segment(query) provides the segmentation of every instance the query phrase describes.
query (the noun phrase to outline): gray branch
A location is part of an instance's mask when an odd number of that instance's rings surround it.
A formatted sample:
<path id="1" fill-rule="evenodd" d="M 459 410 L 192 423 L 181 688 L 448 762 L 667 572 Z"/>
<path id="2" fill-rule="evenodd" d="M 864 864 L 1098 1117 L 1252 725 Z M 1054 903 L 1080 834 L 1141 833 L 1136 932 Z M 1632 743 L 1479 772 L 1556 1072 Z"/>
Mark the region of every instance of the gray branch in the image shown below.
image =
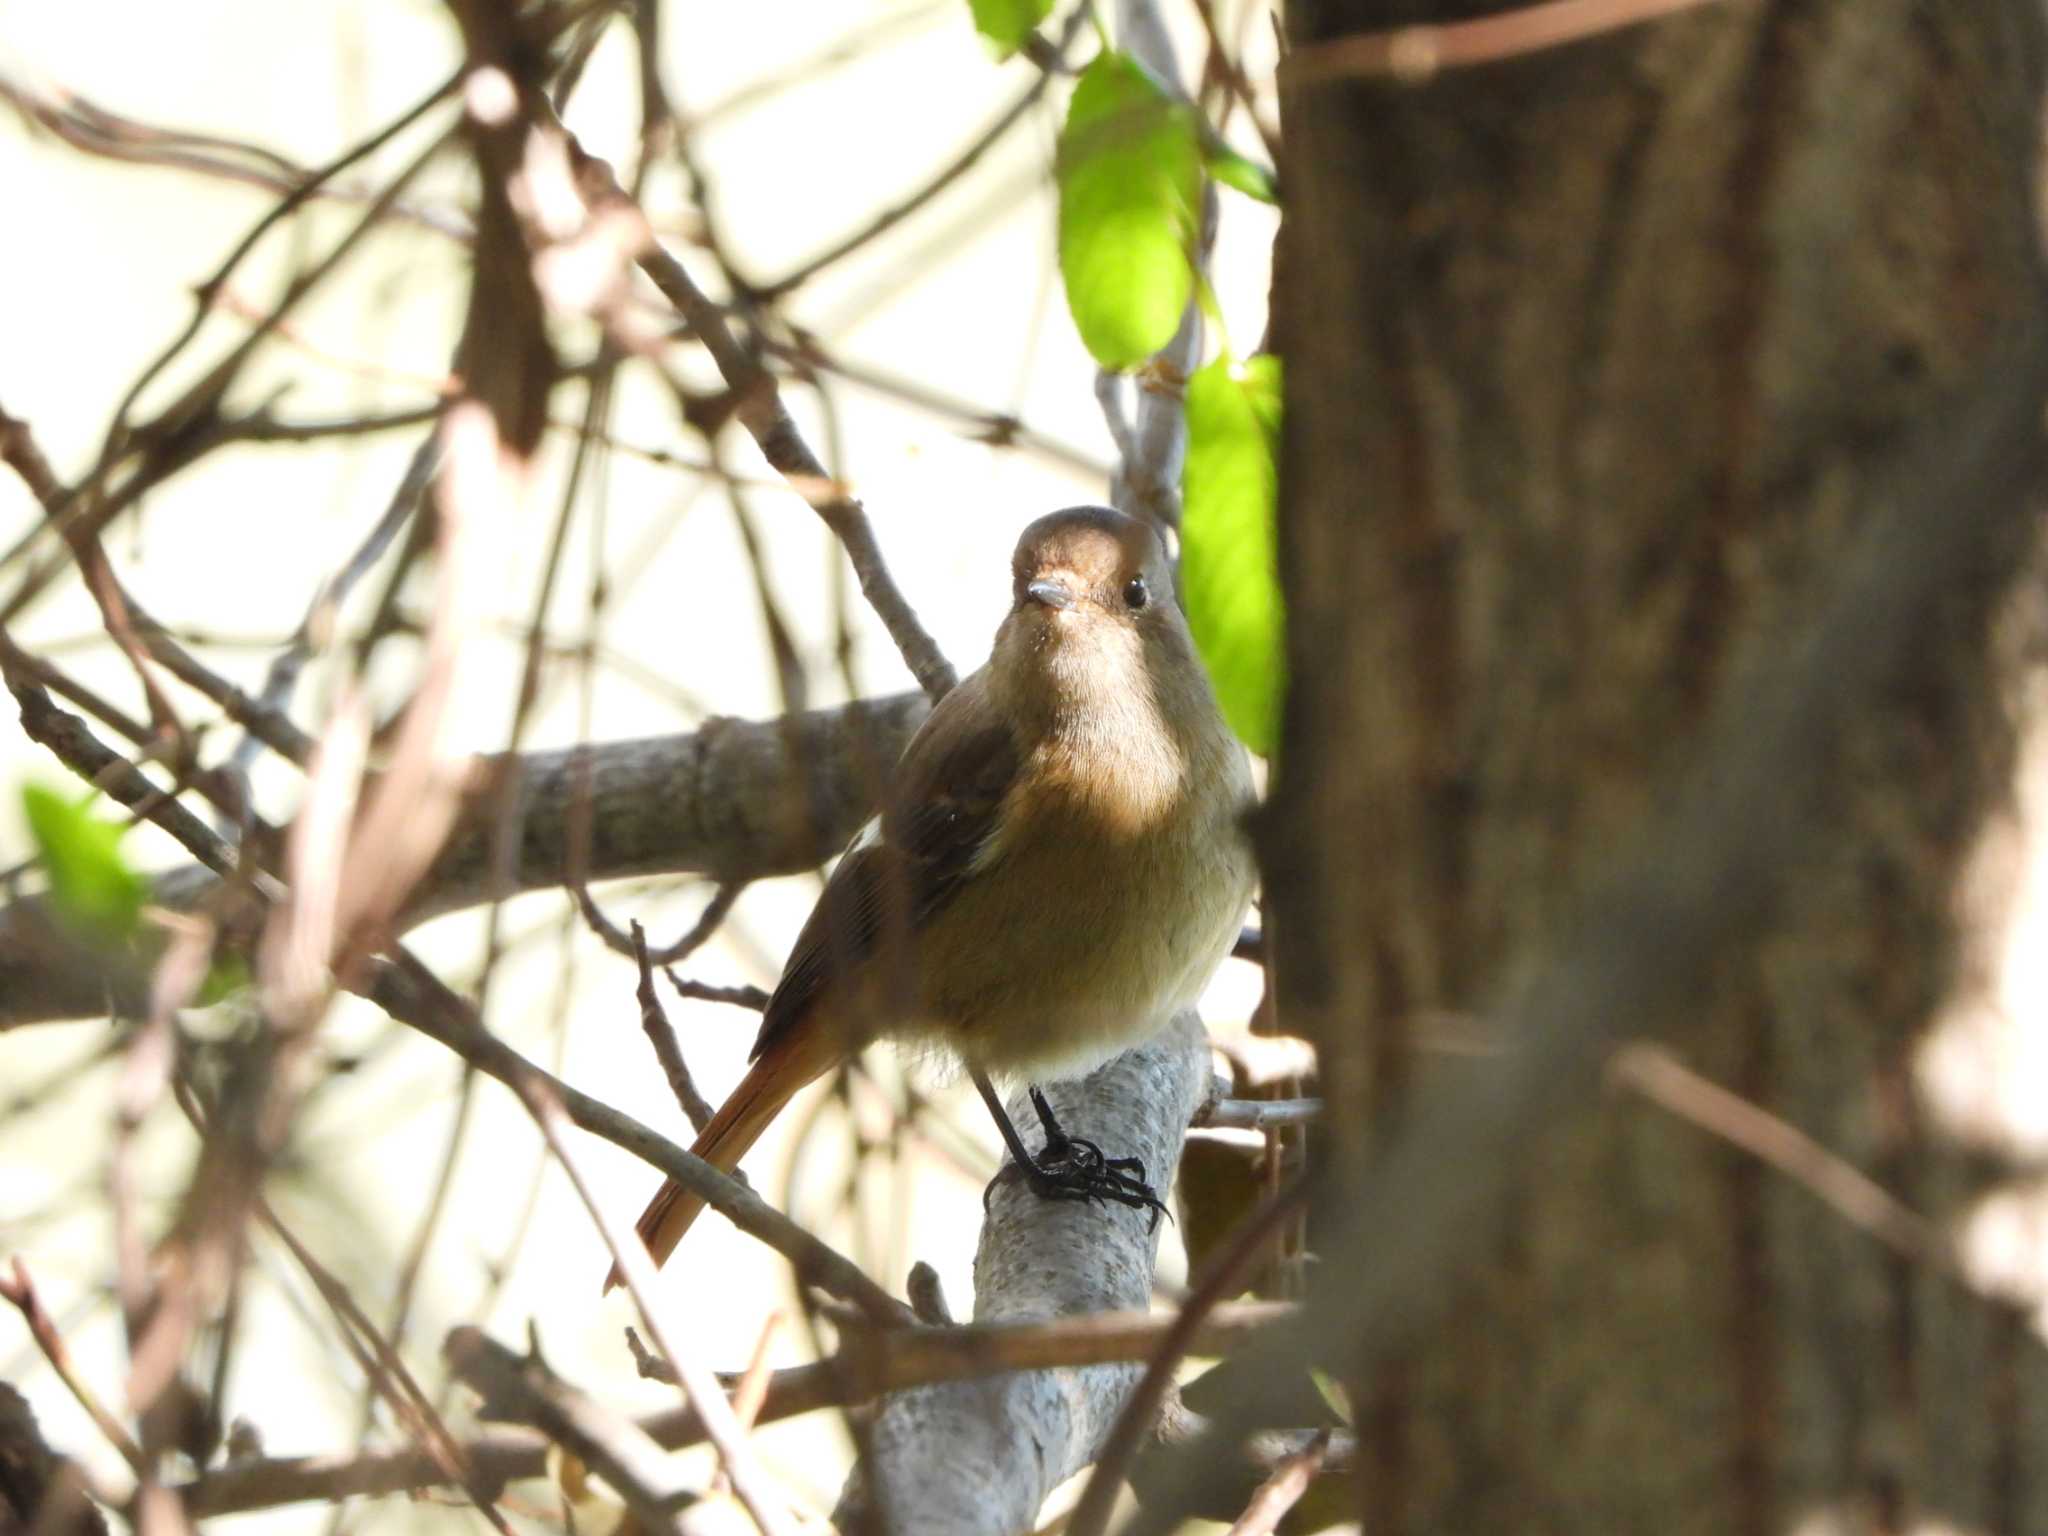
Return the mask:
<path id="1" fill-rule="evenodd" d="M 518 892 L 628 876 L 698 873 L 729 882 L 802 871 L 836 854 L 873 810 L 878 789 L 928 707 L 918 694 L 904 694 L 770 721 L 714 720 L 690 734 L 478 759 L 461 822 L 401 917 L 404 926 Z M 152 955 L 138 955 L 125 970 L 67 940 L 40 899 L 28 897 L 0 909 L 0 1030 L 31 1023 L 105 1015 L 117 1006 L 139 1007 Z M 207 902 L 223 884 L 212 872 L 192 865 L 160 876 L 154 898 L 167 907 L 189 910 Z M 512 803 L 517 834 L 500 841 L 498 827 L 507 777 L 518 779 Z"/>
<path id="2" fill-rule="evenodd" d="M 1031 1528 L 1049 1491 L 1092 1460 L 1140 1373 L 1136 1363 L 1010 1373 L 916 1389 L 889 1398 L 869 1428 L 865 1458 L 843 1491 L 834 1522 L 843 1530 L 885 1530 L 892 1536 L 1006 1536 Z M 1066 1317 L 1149 1305 L 1158 1237 L 1144 1213 L 1124 1208 L 1043 1201 L 1016 1180 L 994 1186 L 976 1257 L 975 1322 L 998 1322 Z M 1177 1166 L 1184 1128 L 1210 1083 L 1206 1037 L 1197 1017 L 1183 1013 L 1149 1044 L 1124 1054 L 1082 1081 L 1047 1090 L 1061 1121 L 1078 1135 L 1102 1139 L 1111 1155 L 1138 1155 L 1155 1187 L 1167 1187 Z M 1020 1126 L 1036 1123 L 1021 1093 L 1009 1105 Z"/>

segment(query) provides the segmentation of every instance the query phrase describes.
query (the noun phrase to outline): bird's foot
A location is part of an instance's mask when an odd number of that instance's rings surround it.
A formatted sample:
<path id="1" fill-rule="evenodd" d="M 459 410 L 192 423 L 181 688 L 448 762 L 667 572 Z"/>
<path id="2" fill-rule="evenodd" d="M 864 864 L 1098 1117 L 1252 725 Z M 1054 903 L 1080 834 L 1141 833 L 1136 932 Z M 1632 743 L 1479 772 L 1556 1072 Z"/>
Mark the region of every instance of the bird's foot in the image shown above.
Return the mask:
<path id="1" fill-rule="evenodd" d="M 1143 1162 L 1135 1157 L 1108 1158 L 1095 1142 L 1066 1134 L 1042 1093 L 1034 1087 L 1029 1094 L 1046 1134 L 1046 1143 L 1029 1165 L 1010 1160 L 997 1179 L 1022 1177 L 1035 1194 L 1044 1199 L 1108 1202 L 1149 1210 L 1153 1228 L 1166 1208 L 1146 1180 Z"/>

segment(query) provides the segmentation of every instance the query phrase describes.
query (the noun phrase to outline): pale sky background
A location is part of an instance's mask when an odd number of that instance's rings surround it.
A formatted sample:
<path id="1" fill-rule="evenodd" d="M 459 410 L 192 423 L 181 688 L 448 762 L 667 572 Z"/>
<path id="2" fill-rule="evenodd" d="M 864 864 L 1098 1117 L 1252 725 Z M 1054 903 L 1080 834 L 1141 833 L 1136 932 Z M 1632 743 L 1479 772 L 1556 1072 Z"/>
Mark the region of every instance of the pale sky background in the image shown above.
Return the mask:
<path id="1" fill-rule="evenodd" d="M 777 277 L 921 182 L 1030 81 L 1029 65 L 992 63 L 961 1 L 763 4 L 667 7 L 666 80 L 695 133 L 723 239 L 754 279 Z M 265 144 L 305 164 L 324 160 L 432 88 L 458 59 L 454 29 L 432 0 L 0 1 L 0 73 L 33 91 L 69 90 L 139 120 Z M 266 193 L 193 175 L 84 157 L 0 110 L 0 178 L 10 236 L 0 244 L 0 405 L 30 421 L 62 476 L 88 465 L 126 385 L 187 319 L 191 293 L 268 204 Z M 846 359 L 1027 423 L 1103 466 L 1111 448 L 1053 271 L 1048 168 L 1063 88 L 932 208 L 804 289 L 787 310 Z M 690 474 L 620 455 L 581 508 L 549 619 L 563 637 L 584 633 L 594 563 L 607 571 L 606 664 L 586 689 L 569 663 L 553 664 L 529 746 L 694 729 L 705 713 L 759 716 L 779 708 L 751 579 L 724 499 Z M 325 447 L 235 448 L 161 488 L 107 540 L 126 581 L 161 618 L 219 639 L 205 658 L 251 689 L 315 589 L 378 517 L 417 439 L 401 431 Z M 1043 510 L 1104 495 L 1100 477 L 1046 457 L 977 445 L 955 423 L 843 385 L 834 434 L 805 390 L 788 396 L 814 442 L 867 499 L 884 553 L 918 613 L 962 671 L 980 662 L 1007 597 L 1006 555 L 1019 527 Z M 673 1394 L 632 1379 L 623 1295 L 597 1301 L 601 1245 L 562 1177 L 546 1175 L 527 1239 L 488 1313 L 476 1301 L 519 1221 L 538 1162 L 536 1137 L 510 1095 L 486 1081 L 409 1332 L 409 1359 L 433 1383 L 445 1329 L 471 1321 L 516 1344 L 534 1320 L 554 1365 L 615 1403 L 651 1409 Z M 449 1055 L 347 1000 L 326 1021 L 324 1048 L 363 1063 L 308 1105 L 276 1201 L 377 1318 L 443 1152 L 460 1073 Z M 111 1398 L 124 1376 L 102 1195 L 111 1074 L 69 1071 L 102 1037 L 90 1024 L 0 1033 L 0 1256 L 24 1254 L 88 1376 Z M 445 369 L 467 283 L 463 252 L 434 234 L 407 228 L 375 238 L 240 386 L 238 404 L 289 383 L 280 414 L 313 419 L 421 403 Z M 674 1134 L 685 1129 L 637 1026 L 631 965 L 579 935 L 564 956 L 559 896 L 510 903 L 502 930 L 517 941 L 488 998 L 491 1026 L 575 1084 Z M 2000 980 L 1935 1041 L 1925 1077 L 1939 1104 L 1986 1138 L 2048 1151 L 2043 1032 L 2035 1026 L 2048 952 L 2033 838 L 2006 837 L 1989 864 L 2018 895 L 1990 947 Z M 356 1436 L 358 1374 L 315 1342 L 333 1332 L 287 1258 L 260 1241 L 234 1395 L 274 1454 L 344 1450 Z M 913 1257 L 937 1265 L 961 1314 L 993 1138 L 977 1105 L 949 1099 L 984 1162 L 971 1171 L 931 1156 L 908 1188 L 876 1199 L 893 1232 L 831 1235 L 896 1290 Z M 787 1292 L 780 1261 L 712 1216 L 665 1271 L 692 1349 L 719 1368 L 739 1368 Z M 753 498 L 775 588 L 809 664 L 815 704 L 844 697 L 834 653 L 833 544 L 801 501 L 769 488 Z M 752 887 L 722 936 L 686 966 L 707 981 L 769 983 L 817 888 L 809 876 Z M 1232 339 L 1249 351 L 1263 332 L 1270 212 L 1226 194 L 1214 282 Z M 118 1486 L 122 1470 L 7 1312 L 0 1312 L 0 1375 L 28 1391 L 50 1439 Z M 637 110 L 627 33 L 613 30 L 568 117 L 592 151 L 628 165 Z M 764 1431 L 761 1441 L 790 1488 L 828 1510 L 846 1467 L 837 1419 L 818 1414 Z M 1971 1252 L 2036 1295 L 2045 1240 L 2038 1200 L 2007 1198 L 1980 1213 Z M 670 1003 L 698 1081 L 714 1099 L 740 1074 L 753 1016 Z M 531 525 L 492 537 L 494 612 L 524 631 L 555 506 L 543 496 Z M 504 743 L 524 643 L 508 629 L 460 700 L 458 730 L 480 750 Z M 233 290 L 264 306 L 296 260 L 338 238 L 355 211 L 332 203 L 265 245 Z M 657 943 L 683 931 L 710 891 L 699 881 L 598 888 L 614 921 L 640 917 Z M 612 429 L 621 442 L 698 457 L 664 393 L 628 369 Z M 0 865 L 23 856 L 18 784 L 66 779 L 13 725 L 0 726 Z M 18 628 L 32 650 L 98 633 L 92 608 L 74 581 L 52 591 Z M 827 1114 L 791 1207 L 805 1221 L 831 1203 L 847 1137 Z M 422 929 L 417 947 L 459 985 L 480 954 L 480 912 Z M 910 685 L 880 626 L 858 608 L 855 669 L 864 691 Z M 584 1138 L 614 1210 L 634 1214 L 655 1180 L 641 1164 Z M 165 1198 L 183 1187 L 190 1142 L 167 1112 L 152 1128 L 149 1182 Z M 355 1523 L 440 1530 L 475 1523 L 456 1509 L 392 1500 L 355 1512 Z M 1258 993 L 1250 968 L 1231 964 L 1208 1002 L 1213 1030 L 1240 1029 Z M 62 663 L 123 701 L 135 693 L 126 666 L 101 645 L 57 650 Z M 781 1202 L 801 1105 L 747 1163 L 758 1187 Z M 309 1506 L 220 1523 L 223 1530 L 322 1530 L 327 1511 Z M 0 473 L 0 538 L 11 544 L 37 517 L 13 476 Z M 844 40 L 866 36 L 871 46 L 785 90 L 757 91 Z M 316 669 L 300 687 L 295 717 L 316 729 L 336 678 Z M 298 776 L 271 764 L 258 790 L 274 816 L 296 804 Z M 655 178 L 649 210 L 672 231 L 681 192 L 672 166 Z M 425 179 L 410 200 L 436 208 L 463 194 L 459 173 Z M 1270 68 L 1271 30 L 1260 10 L 1243 30 L 1254 71 Z M 2024 781 L 2027 823 L 2048 807 L 2039 749 Z M 392 648 L 377 696 L 402 697 L 410 660 Z M 193 355 L 216 358 L 243 323 L 219 317 Z M 176 850 L 147 830 L 132 841 L 145 865 L 173 863 Z M 68 1084 L 25 1115 L 5 1103 L 67 1072 Z M 735 434 L 725 444 L 736 469 L 759 471 L 759 456 Z M 700 249 L 670 240 L 702 283 L 715 278 Z M 777 1363 L 805 1358 L 798 1328 L 782 1329 Z M 564 354 L 589 355 L 589 328 L 563 326 Z M 194 695 L 178 694 L 189 723 L 215 719 Z M 562 388 L 554 415 L 573 419 L 582 391 Z M 349 610 L 357 623 L 380 585 L 373 575 Z M 1220 6 L 1234 31 L 1248 6 Z"/>

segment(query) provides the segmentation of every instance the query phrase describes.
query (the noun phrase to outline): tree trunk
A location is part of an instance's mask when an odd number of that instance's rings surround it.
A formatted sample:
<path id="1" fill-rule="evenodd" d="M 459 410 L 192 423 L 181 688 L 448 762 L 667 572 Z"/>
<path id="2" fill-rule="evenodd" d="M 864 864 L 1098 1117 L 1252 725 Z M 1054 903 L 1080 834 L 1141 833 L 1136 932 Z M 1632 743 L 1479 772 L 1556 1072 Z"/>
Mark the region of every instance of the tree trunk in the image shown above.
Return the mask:
<path id="1" fill-rule="evenodd" d="M 1268 901 L 1284 1017 L 1322 1045 L 1338 1166 L 1361 1170 L 1418 1082 L 1487 1069 L 1431 1055 L 1424 1019 L 1485 1010 L 1561 932 L 1705 751 L 1712 708 L 1824 594 L 1885 497 L 1901 450 L 1996 385 L 2013 337 L 2043 334 L 2034 193 L 2042 35 L 2031 0 L 1821 0 L 1716 6 L 1416 82 L 1315 72 L 1315 46 L 1350 34 L 1506 11 L 1469 0 L 1293 0 L 1296 82 L 1284 100 L 1288 189 L 1275 329 L 1289 372 L 1281 540 L 1292 680 L 1269 842 Z M 1986 1531 L 2048 1530 L 2048 1472 L 2037 1470 L 2048 1391 L 2040 1350 L 2013 1318 L 1843 1222 L 1794 1183 L 1647 1103 L 1614 1095 L 1555 1118 L 1519 1159 L 1505 1221 L 1429 1327 L 1359 1385 L 1364 1518 L 1372 1532 L 1786 1532 L 1824 1511 L 1844 1529 L 1900 1530 L 1924 1518 Z M 1936 1219 L 1983 1192 L 1915 1094 L 1914 1053 L 1960 973 L 1954 892 L 1974 839 L 2003 804 L 2013 767 L 2012 693 L 2027 641 L 2011 598 L 2034 553 L 2032 504 L 2016 497 L 1872 705 L 1826 743 L 1813 822 L 1757 940 L 1719 962 L 1684 1019 L 1642 1019 L 1643 1032 L 1680 1030 L 1691 1066 L 1785 1119 Z"/>

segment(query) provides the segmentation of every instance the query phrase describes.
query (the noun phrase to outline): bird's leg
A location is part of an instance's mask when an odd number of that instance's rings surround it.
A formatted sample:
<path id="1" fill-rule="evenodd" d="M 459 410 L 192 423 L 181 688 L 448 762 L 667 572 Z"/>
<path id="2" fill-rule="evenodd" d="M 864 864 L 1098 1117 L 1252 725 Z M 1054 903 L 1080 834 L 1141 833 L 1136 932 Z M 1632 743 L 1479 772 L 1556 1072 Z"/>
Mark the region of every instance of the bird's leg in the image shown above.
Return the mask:
<path id="1" fill-rule="evenodd" d="M 988 1077 L 976 1069 L 970 1075 L 996 1123 L 1012 1160 L 998 1175 L 998 1179 L 1011 1175 L 1013 1168 L 1042 1199 L 1105 1200 L 1151 1211 L 1153 1225 L 1165 1208 L 1145 1179 L 1142 1161 L 1136 1158 L 1107 1159 L 1095 1143 L 1066 1134 L 1045 1097 L 1035 1085 L 1028 1092 L 1046 1136 L 1046 1144 L 1035 1157 L 1027 1150 Z"/>

